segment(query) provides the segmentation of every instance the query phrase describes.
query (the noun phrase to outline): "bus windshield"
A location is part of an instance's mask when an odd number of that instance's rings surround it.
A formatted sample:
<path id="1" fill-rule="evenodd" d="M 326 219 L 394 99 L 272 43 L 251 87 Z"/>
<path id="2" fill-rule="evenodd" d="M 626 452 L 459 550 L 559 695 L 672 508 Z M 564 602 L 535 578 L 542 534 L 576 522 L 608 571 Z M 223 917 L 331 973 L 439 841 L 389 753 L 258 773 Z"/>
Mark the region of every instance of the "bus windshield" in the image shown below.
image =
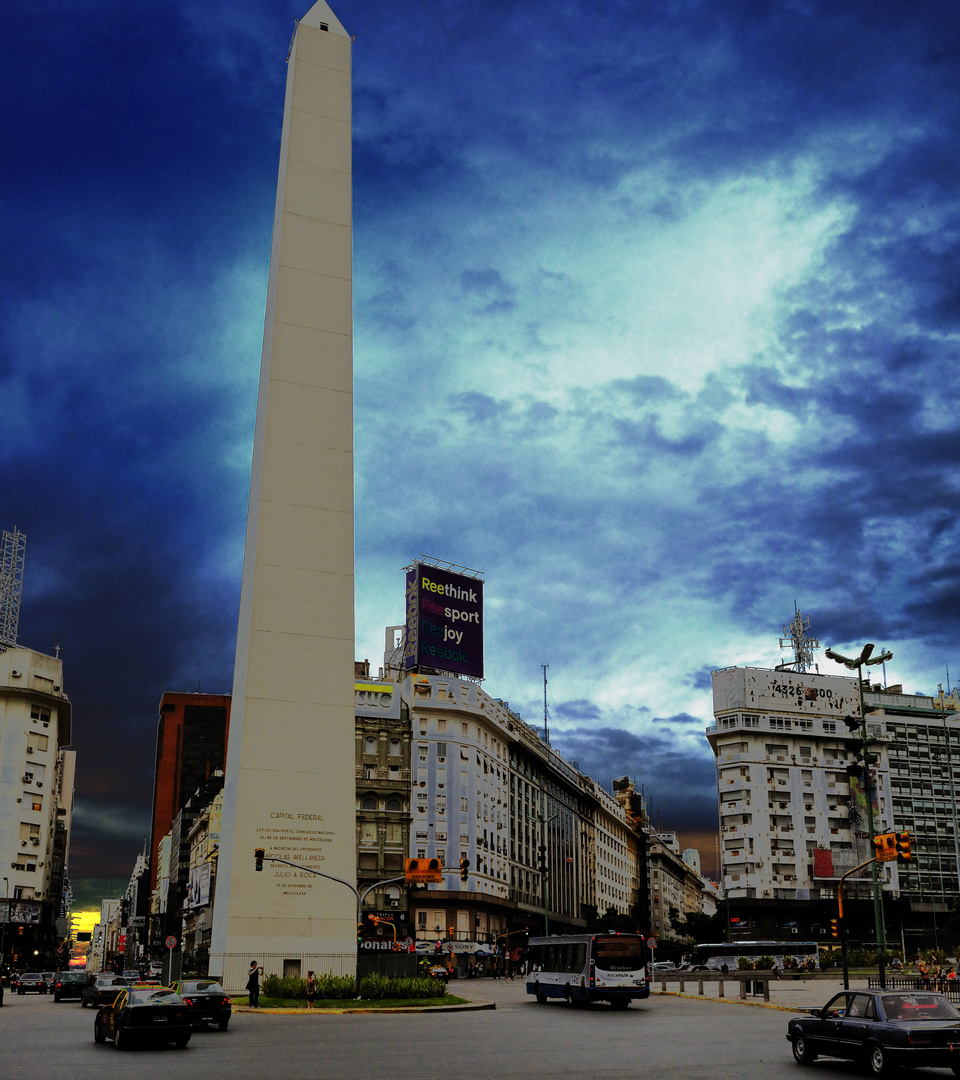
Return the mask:
<path id="1" fill-rule="evenodd" d="M 597 969 L 608 971 L 636 971 L 644 966 L 644 946 L 640 938 L 621 936 L 597 936 L 594 942 L 594 956 Z"/>

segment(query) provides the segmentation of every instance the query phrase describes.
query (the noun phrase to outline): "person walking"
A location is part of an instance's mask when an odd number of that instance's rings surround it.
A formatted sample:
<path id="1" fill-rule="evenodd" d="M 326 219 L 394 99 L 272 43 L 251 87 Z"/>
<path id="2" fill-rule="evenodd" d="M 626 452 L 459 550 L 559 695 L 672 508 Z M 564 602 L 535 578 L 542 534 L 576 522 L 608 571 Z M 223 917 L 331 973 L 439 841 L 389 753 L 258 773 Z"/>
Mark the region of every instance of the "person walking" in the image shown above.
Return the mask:
<path id="1" fill-rule="evenodd" d="M 314 973 L 311 969 L 307 974 L 306 983 L 306 992 L 307 1008 L 311 1010 L 314 1006 L 314 1002 L 316 987 L 316 982 Z"/>
<path id="2" fill-rule="evenodd" d="M 259 1008 L 260 977 L 260 970 L 256 960 L 251 960 L 246 987 L 248 991 L 250 1008 Z"/>

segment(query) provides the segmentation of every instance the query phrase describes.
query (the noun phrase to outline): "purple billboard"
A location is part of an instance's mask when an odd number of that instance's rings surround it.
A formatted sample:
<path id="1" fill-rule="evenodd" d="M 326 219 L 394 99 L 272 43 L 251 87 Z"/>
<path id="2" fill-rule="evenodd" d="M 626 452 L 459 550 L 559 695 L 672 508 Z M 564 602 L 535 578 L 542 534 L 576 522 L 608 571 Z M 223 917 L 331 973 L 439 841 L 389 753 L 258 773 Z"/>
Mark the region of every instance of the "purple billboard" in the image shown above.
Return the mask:
<path id="1" fill-rule="evenodd" d="M 477 678 L 483 678 L 483 582 L 478 579 L 418 562 L 406 574 L 406 639 L 404 653 L 404 667 L 409 669 L 423 666 Z"/>

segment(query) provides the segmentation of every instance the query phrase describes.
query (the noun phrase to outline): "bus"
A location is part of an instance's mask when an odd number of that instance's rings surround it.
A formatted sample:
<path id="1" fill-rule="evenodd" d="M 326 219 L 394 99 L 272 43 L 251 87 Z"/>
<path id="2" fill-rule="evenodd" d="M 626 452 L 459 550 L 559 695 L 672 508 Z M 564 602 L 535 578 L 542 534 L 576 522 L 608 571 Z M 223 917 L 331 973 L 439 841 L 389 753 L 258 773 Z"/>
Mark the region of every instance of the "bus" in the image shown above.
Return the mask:
<path id="1" fill-rule="evenodd" d="M 740 941 L 697 945 L 684 966 L 694 970 L 721 970 L 725 964 L 729 971 L 737 971 L 741 957 L 754 962 L 763 956 L 772 956 L 777 967 L 800 969 L 805 964 L 807 970 L 820 970 L 818 942 L 793 940 L 789 941 Z"/>
<path id="2" fill-rule="evenodd" d="M 633 999 L 649 998 L 649 956 L 645 937 L 637 934 L 599 933 L 592 934 L 531 938 L 528 944 L 526 986 L 527 993 L 535 995 L 537 1002 L 543 1004 L 550 997 L 564 998 L 569 1004 L 605 1000 L 615 1009 L 625 1009 Z"/>

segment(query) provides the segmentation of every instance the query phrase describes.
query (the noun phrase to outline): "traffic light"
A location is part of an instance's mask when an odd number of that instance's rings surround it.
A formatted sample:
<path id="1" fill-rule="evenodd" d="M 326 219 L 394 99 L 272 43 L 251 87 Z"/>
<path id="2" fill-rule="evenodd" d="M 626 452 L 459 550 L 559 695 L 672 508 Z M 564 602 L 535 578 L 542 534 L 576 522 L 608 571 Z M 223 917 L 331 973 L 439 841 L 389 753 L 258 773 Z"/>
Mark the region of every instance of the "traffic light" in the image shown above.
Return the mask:
<path id="1" fill-rule="evenodd" d="M 831 934 L 832 937 L 837 938 L 839 934 L 838 919 L 835 918 L 830 920 Z"/>
<path id="2" fill-rule="evenodd" d="M 896 853 L 898 859 L 907 860 L 912 859 L 910 835 L 908 831 L 904 831 L 895 834 L 896 838 Z"/>
<path id="3" fill-rule="evenodd" d="M 465 882 L 468 880 L 469 874 L 470 860 L 464 856 L 460 861 L 460 875 L 461 881 Z"/>
<path id="4" fill-rule="evenodd" d="M 255 870 L 259 872 L 263 871 L 263 862 L 265 855 L 265 850 L 262 848 L 255 848 Z"/>
<path id="5" fill-rule="evenodd" d="M 897 857 L 897 851 L 895 834 L 891 833 L 876 835 L 872 842 L 876 858 L 878 862 L 891 861 Z"/>
<path id="6" fill-rule="evenodd" d="M 360 921 L 357 925 L 357 944 L 360 945 L 363 943 L 363 923 Z"/>
<path id="7" fill-rule="evenodd" d="M 541 875 L 545 877 L 547 875 L 548 869 L 546 859 L 546 852 L 547 850 L 546 845 L 541 844 L 538 849 L 539 855 L 538 854 L 539 864 L 538 868 Z"/>

